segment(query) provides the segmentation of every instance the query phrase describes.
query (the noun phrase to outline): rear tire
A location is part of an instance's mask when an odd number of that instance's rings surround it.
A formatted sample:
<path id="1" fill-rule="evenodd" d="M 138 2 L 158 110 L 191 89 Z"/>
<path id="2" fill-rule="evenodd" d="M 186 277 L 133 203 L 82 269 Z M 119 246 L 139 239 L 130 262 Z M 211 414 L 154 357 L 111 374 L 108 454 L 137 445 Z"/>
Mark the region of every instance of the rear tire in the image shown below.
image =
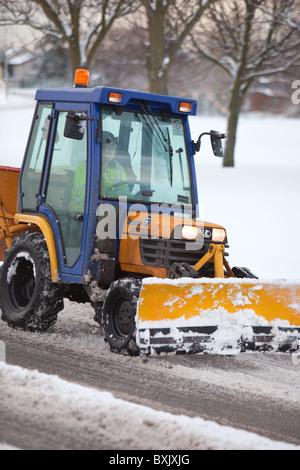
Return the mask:
<path id="1" fill-rule="evenodd" d="M 136 329 L 135 318 L 137 310 L 137 306 L 141 287 L 141 282 L 137 280 L 128 278 L 129 279 L 121 279 L 111 284 L 104 300 L 102 311 L 102 315 L 104 338 L 110 345 L 111 352 L 115 352 L 132 355 L 139 355 L 139 349 L 136 343 Z"/>
<path id="2" fill-rule="evenodd" d="M 28 231 L 13 239 L 11 247 L 6 251 L 0 277 L 0 305 L 2 312 L 2 320 L 6 321 L 9 326 L 21 328 L 25 330 L 36 331 L 42 331 L 46 330 L 56 322 L 58 312 L 64 308 L 63 297 L 58 286 L 51 281 L 51 272 L 49 256 L 46 243 L 42 233 L 38 232 Z"/>

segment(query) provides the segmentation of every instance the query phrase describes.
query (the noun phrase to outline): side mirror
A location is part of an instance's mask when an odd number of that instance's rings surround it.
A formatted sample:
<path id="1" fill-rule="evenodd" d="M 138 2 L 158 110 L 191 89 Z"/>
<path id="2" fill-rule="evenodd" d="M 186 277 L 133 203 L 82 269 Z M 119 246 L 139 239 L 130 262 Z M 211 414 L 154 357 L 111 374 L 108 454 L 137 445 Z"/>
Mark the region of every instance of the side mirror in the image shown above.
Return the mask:
<path id="1" fill-rule="evenodd" d="M 66 117 L 66 121 L 64 131 L 64 137 L 77 140 L 82 140 L 85 132 L 86 127 L 86 123 L 87 117 L 86 113 L 82 112 L 69 111 Z"/>
<path id="2" fill-rule="evenodd" d="M 197 142 L 193 142 L 194 149 L 194 153 L 199 152 L 201 147 L 201 138 L 205 135 L 210 135 L 212 148 L 214 155 L 218 157 L 223 157 L 223 148 L 221 140 L 225 138 L 227 136 L 226 135 L 217 131 L 212 130 L 209 132 L 205 132 L 201 134 L 200 135 Z"/>
<path id="3" fill-rule="evenodd" d="M 225 134 L 222 134 L 217 131 L 212 131 L 214 130 L 210 131 L 211 141 L 212 149 L 215 156 L 223 158 L 223 152 L 222 139 L 226 138 L 225 137 Z"/>

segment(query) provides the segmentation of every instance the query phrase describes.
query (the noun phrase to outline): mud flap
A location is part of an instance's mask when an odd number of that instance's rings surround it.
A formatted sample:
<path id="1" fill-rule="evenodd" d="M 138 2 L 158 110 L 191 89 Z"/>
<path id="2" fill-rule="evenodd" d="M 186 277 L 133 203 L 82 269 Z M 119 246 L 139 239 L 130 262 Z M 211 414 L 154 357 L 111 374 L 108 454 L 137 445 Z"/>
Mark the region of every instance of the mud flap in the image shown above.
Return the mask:
<path id="1" fill-rule="evenodd" d="M 143 280 L 136 319 L 137 333 L 137 341 L 141 354 L 151 354 L 164 352 L 187 353 L 197 353 L 232 354 L 245 351 L 263 351 L 292 352 L 300 348 L 300 282 L 280 280 L 263 281 L 254 279 L 190 279 L 185 278 L 172 280 L 151 279 Z"/>

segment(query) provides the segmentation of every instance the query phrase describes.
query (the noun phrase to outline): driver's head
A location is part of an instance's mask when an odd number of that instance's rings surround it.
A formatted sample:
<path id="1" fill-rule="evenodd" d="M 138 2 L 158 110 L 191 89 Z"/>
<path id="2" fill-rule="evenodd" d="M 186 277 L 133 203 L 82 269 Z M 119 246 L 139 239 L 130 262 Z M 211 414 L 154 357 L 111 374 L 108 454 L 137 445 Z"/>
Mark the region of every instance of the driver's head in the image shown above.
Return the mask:
<path id="1" fill-rule="evenodd" d="M 112 142 L 114 142 L 117 146 L 117 139 L 111 132 L 107 131 L 103 131 L 102 134 L 102 141 L 104 144 L 108 144 Z"/>

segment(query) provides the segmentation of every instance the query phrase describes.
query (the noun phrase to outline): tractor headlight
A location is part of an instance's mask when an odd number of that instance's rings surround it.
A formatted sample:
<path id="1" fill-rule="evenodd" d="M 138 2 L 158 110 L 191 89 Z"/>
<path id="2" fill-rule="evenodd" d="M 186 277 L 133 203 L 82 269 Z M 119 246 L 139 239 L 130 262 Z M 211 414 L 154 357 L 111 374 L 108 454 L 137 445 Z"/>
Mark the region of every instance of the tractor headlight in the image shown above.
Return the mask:
<path id="1" fill-rule="evenodd" d="M 182 238 L 188 240 L 196 240 L 197 238 L 198 232 L 198 228 L 195 226 L 188 225 L 184 225 L 183 227 L 182 225 Z"/>
<path id="2" fill-rule="evenodd" d="M 217 242 L 221 243 L 225 242 L 226 238 L 226 233 L 225 229 L 221 228 L 213 228 L 212 233 L 212 240 L 213 242 Z"/>

